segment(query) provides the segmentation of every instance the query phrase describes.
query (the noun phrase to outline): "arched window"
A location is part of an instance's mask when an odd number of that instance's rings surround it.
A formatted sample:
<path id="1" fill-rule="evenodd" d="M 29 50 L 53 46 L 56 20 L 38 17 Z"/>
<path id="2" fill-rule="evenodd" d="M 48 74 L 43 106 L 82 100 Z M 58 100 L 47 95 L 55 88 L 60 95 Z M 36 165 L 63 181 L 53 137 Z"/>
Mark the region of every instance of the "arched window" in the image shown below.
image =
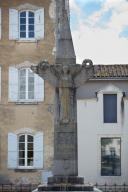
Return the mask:
<path id="1" fill-rule="evenodd" d="M 33 100 L 34 98 L 34 73 L 28 68 L 22 68 L 24 69 L 20 69 L 19 72 L 19 99 L 22 100 Z"/>
<path id="2" fill-rule="evenodd" d="M 23 134 L 25 135 L 20 135 L 19 137 L 18 154 L 19 152 L 18 158 L 18 162 L 20 163 L 18 163 L 20 167 L 29 167 L 33 166 L 34 160 L 34 137 L 31 135 Z"/>
<path id="3" fill-rule="evenodd" d="M 19 20 L 20 18 L 19 24 L 20 22 L 19 28 L 20 26 L 20 38 L 23 39 L 31 39 L 35 38 L 35 13 L 31 11 L 22 11 L 21 13 L 20 11 L 20 16 Z"/>

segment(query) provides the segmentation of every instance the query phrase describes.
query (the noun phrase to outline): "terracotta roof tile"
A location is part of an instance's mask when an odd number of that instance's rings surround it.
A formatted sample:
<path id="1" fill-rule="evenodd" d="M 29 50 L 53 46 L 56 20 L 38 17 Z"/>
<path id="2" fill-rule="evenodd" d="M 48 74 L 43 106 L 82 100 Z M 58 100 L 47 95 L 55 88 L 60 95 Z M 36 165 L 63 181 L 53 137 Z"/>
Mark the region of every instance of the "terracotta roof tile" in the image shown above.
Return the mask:
<path id="1" fill-rule="evenodd" d="M 94 78 L 103 78 L 101 79 L 106 78 L 128 78 L 128 65 L 94 65 Z"/>

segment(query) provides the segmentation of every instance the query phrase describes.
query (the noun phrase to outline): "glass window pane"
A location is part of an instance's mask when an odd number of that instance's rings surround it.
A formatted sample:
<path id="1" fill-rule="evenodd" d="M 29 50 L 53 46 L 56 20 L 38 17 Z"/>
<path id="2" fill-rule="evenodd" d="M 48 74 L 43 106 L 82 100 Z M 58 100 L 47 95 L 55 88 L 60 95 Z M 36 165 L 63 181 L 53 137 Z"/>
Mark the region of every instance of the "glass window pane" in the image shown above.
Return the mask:
<path id="1" fill-rule="evenodd" d="M 29 18 L 29 24 L 34 24 L 34 18 Z"/>
<path id="2" fill-rule="evenodd" d="M 20 18 L 20 24 L 26 24 L 26 18 Z"/>
<path id="3" fill-rule="evenodd" d="M 25 158 L 25 151 L 19 151 L 19 158 Z"/>
<path id="4" fill-rule="evenodd" d="M 32 82 L 31 84 L 29 83 L 28 91 L 34 93 L 34 84 Z"/>
<path id="5" fill-rule="evenodd" d="M 24 152 L 25 148 L 25 143 L 19 143 L 19 150 L 23 150 Z"/>
<path id="6" fill-rule="evenodd" d="M 34 74 L 32 70 L 30 68 L 28 71 L 28 75 L 29 77 L 33 77 L 34 79 Z"/>
<path id="7" fill-rule="evenodd" d="M 25 92 L 25 85 L 20 85 L 20 92 Z"/>
<path id="8" fill-rule="evenodd" d="M 33 142 L 33 136 L 29 135 L 26 137 L 28 138 L 28 142 Z"/>
<path id="9" fill-rule="evenodd" d="M 29 17 L 34 17 L 34 13 L 33 12 L 29 12 Z"/>
<path id="10" fill-rule="evenodd" d="M 27 164 L 28 162 L 28 166 L 33 166 L 33 159 L 28 159 Z"/>
<path id="11" fill-rule="evenodd" d="M 26 25 L 20 25 L 20 31 L 26 31 Z"/>
<path id="12" fill-rule="evenodd" d="M 101 175 L 104 176 L 120 176 L 121 174 L 121 139 L 119 138 L 102 138 L 101 141 Z"/>
<path id="13" fill-rule="evenodd" d="M 20 92 L 19 97 L 19 99 L 24 99 L 22 100 L 26 99 L 26 92 Z"/>
<path id="14" fill-rule="evenodd" d="M 29 77 L 28 82 L 29 80 L 29 84 L 34 84 L 34 77 Z"/>
<path id="15" fill-rule="evenodd" d="M 29 32 L 29 38 L 34 38 L 34 32 Z"/>
<path id="16" fill-rule="evenodd" d="M 25 135 L 21 135 L 19 138 L 19 142 L 25 142 Z"/>
<path id="17" fill-rule="evenodd" d="M 26 17 L 26 12 L 21 12 L 20 15 L 20 17 Z"/>
<path id="18" fill-rule="evenodd" d="M 34 74 L 30 69 L 29 71 L 28 84 L 28 99 L 34 99 Z"/>
<path id="19" fill-rule="evenodd" d="M 26 38 L 26 32 L 20 32 L 20 38 Z"/>
<path id="20" fill-rule="evenodd" d="M 28 143 L 28 150 L 32 151 L 33 149 L 33 143 Z"/>
<path id="21" fill-rule="evenodd" d="M 25 76 L 23 77 L 24 76 L 20 77 L 20 83 L 21 85 L 25 85 L 26 83 L 26 77 Z"/>
<path id="22" fill-rule="evenodd" d="M 25 166 L 25 159 L 19 159 L 19 166 Z"/>
<path id="23" fill-rule="evenodd" d="M 28 94 L 28 98 L 30 99 L 34 99 L 34 92 L 32 91 L 33 92 L 29 91 Z"/>
<path id="24" fill-rule="evenodd" d="M 20 75 L 21 76 L 26 76 L 26 69 L 22 69 L 19 71 Z"/>
<path id="25" fill-rule="evenodd" d="M 103 98 L 104 108 L 104 123 L 117 123 L 117 95 L 115 94 L 104 94 Z"/>
<path id="26" fill-rule="evenodd" d="M 34 25 L 29 25 L 29 31 L 35 32 L 34 31 Z"/>
<path id="27" fill-rule="evenodd" d="M 19 98 L 21 99 L 25 99 L 26 97 L 26 69 L 23 69 L 19 71 L 19 78 L 20 76 L 19 81 Z"/>
<path id="28" fill-rule="evenodd" d="M 28 151 L 28 158 L 33 158 L 33 151 Z"/>

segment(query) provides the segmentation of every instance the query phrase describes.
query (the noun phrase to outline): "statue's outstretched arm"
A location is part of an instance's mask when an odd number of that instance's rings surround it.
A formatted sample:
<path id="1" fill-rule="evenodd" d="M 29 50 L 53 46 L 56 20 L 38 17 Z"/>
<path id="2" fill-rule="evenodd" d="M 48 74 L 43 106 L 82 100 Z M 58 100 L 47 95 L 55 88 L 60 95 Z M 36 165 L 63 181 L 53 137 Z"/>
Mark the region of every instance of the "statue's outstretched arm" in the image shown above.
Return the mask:
<path id="1" fill-rule="evenodd" d="M 75 76 L 74 81 L 76 87 L 78 87 L 82 85 L 88 80 L 93 77 L 93 70 L 94 70 L 93 66 L 93 62 L 89 59 L 85 59 L 82 64 L 81 68 L 78 74 Z"/>
<path id="2" fill-rule="evenodd" d="M 53 69 L 52 65 L 50 65 L 47 61 L 43 61 L 41 62 L 36 66 L 32 66 L 31 68 L 33 72 L 37 74 L 45 80 L 46 80 L 51 84 L 54 86 L 57 86 L 58 82 L 57 75 L 56 75 L 54 70 Z"/>

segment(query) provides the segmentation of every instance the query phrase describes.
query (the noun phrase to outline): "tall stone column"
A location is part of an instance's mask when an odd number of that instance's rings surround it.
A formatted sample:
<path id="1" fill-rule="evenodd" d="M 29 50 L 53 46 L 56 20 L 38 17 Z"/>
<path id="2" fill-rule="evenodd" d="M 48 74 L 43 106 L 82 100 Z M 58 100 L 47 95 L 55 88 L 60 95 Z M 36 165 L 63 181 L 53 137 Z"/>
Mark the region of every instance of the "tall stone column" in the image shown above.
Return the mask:
<path id="1" fill-rule="evenodd" d="M 55 89 L 55 103 L 54 126 L 54 158 L 53 173 L 53 177 L 48 179 L 48 185 L 63 184 L 83 184 L 84 182 L 83 178 L 78 177 L 78 163 L 77 130 L 77 110 L 76 89 L 81 85 L 85 83 L 89 78 L 93 76 L 93 65 L 91 60 L 85 60 L 82 65 L 76 64 L 76 58 L 73 45 L 72 39 L 67 11 L 65 7 L 65 0 L 56 0 L 57 20 L 56 18 L 57 23 L 56 38 L 56 53 L 55 64 L 50 64 L 45 61 L 40 62 L 38 66 L 32 67 L 32 70 L 39 75 L 44 79 L 50 83 Z"/>

